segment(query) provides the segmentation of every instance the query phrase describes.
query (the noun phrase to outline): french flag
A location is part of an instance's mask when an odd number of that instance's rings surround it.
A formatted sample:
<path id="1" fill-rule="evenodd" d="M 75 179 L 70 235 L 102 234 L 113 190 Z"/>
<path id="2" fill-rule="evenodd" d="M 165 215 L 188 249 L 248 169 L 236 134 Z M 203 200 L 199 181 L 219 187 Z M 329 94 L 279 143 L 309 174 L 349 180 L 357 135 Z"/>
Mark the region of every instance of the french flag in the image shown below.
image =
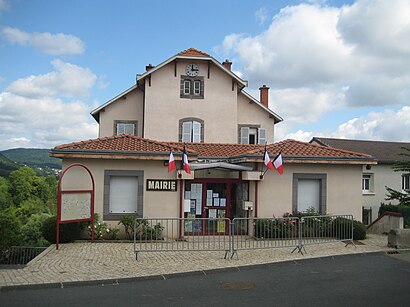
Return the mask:
<path id="1" fill-rule="evenodd" d="M 184 145 L 183 156 L 182 164 L 183 162 L 183 167 L 186 173 L 189 174 L 191 173 L 188 161 L 188 158 L 185 147 Z"/>
<path id="2" fill-rule="evenodd" d="M 272 170 L 274 170 L 274 167 L 268 153 L 266 149 L 266 148 L 265 146 L 264 158 L 264 162 L 267 167 Z"/>
<path id="3" fill-rule="evenodd" d="M 176 170 L 176 164 L 173 153 L 172 152 L 171 150 L 169 157 L 168 168 L 168 173 L 169 173 Z"/>
<path id="4" fill-rule="evenodd" d="M 281 176 L 283 173 L 283 167 L 282 156 L 280 152 L 276 157 L 273 162 L 274 167 L 275 167 Z"/>

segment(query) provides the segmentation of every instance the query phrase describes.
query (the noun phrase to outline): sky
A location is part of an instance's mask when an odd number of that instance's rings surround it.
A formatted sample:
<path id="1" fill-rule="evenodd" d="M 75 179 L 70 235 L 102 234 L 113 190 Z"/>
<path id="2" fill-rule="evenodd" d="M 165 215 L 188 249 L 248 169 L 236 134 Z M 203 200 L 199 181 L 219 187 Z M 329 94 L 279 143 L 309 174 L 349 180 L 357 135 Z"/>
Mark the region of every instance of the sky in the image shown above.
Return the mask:
<path id="1" fill-rule="evenodd" d="M 97 0 L 0 0 L 0 150 L 22 147 L 29 148 L 51 148 L 61 144 L 98 137 L 98 124 L 90 114 L 92 110 L 134 85 L 136 74 L 143 73 L 147 64 L 157 65 L 183 50 L 193 47 L 209 54 L 222 63 L 226 58 L 233 62 L 232 70 L 248 82 L 247 92 L 258 99 L 260 86 L 264 84 L 270 87 L 268 106 L 285 120 L 275 126 L 275 142 L 290 138 L 308 142 L 313 136 L 410 142 L 410 0 L 352 0 L 348 1 L 314 0 L 252 0 L 169 1 Z"/>

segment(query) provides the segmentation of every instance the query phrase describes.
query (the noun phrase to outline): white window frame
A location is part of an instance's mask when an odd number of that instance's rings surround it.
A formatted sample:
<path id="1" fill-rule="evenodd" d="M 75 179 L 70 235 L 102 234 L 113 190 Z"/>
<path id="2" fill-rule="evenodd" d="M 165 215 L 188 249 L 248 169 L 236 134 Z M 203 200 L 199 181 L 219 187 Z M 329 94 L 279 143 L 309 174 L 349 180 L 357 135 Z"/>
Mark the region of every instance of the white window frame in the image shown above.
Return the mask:
<path id="1" fill-rule="evenodd" d="M 118 121 L 114 121 L 114 132 L 116 136 L 123 134 L 136 135 L 137 123 L 136 121 L 125 121 L 127 120 L 121 121 L 122 120 Z"/>
<path id="2" fill-rule="evenodd" d="M 182 132 L 181 141 L 184 142 L 202 142 L 202 123 L 194 120 L 189 120 L 187 121 L 182 122 Z"/>
<path id="3" fill-rule="evenodd" d="M 184 95 L 190 95 L 191 93 L 191 81 L 189 80 L 184 80 L 183 85 L 184 83 Z"/>
<path id="4" fill-rule="evenodd" d="M 362 176 L 362 193 L 365 194 L 369 194 L 373 193 L 373 181 L 374 179 L 373 174 L 369 173 L 363 173 Z"/>
<path id="5" fill-rule="evenodd" d="M 259 144 L 263 145 L 265 144 L 267 139 L 266 134 L 267 132 L 265 128 L 259 128 L 252 126 L 242 126 L 240 129 L 240 144 L 250 144 L 250 135 L 255 135 L 255 144 Z"/>
<path id="6" fill-rule="evenodd" d="M 201 94 L 201 81 L 199 80 L 194 80 L 193 83 L 194 87 L 193 85 L 193 95 L 198 96 Z"/>
<path id="7" fill-rule="evenodd" d="M 402 174 L 402 191 L 408 193 L 410 193 L 410 174 Z"/>

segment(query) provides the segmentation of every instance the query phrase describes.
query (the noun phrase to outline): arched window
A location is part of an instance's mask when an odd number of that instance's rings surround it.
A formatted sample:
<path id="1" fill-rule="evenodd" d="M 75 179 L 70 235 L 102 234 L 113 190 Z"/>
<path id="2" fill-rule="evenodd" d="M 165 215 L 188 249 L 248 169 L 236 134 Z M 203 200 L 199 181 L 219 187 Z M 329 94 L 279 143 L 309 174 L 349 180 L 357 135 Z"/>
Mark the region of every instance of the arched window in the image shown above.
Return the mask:
<path id="1" fill-rule="evenodd" d="M 203 134 L 204 128 L 204 124 L 202 120 L 194 118 L 184 118 L 186 119 L 181 119 L 179 123 L 179 141 L 182 142 L 203 142 L 204 140 Z"/>

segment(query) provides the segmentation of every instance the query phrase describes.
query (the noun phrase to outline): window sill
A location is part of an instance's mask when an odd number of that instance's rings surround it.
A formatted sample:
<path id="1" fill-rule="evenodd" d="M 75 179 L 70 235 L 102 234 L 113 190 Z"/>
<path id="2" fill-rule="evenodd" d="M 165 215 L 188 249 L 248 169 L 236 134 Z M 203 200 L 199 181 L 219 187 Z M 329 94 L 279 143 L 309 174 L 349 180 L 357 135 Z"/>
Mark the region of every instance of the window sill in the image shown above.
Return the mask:
<path id="1" fill-rule="evenodd" d="M 376 194 L 373 192 L 362 192 L 362 195 L 365 196 L 371 196 Z"/>

